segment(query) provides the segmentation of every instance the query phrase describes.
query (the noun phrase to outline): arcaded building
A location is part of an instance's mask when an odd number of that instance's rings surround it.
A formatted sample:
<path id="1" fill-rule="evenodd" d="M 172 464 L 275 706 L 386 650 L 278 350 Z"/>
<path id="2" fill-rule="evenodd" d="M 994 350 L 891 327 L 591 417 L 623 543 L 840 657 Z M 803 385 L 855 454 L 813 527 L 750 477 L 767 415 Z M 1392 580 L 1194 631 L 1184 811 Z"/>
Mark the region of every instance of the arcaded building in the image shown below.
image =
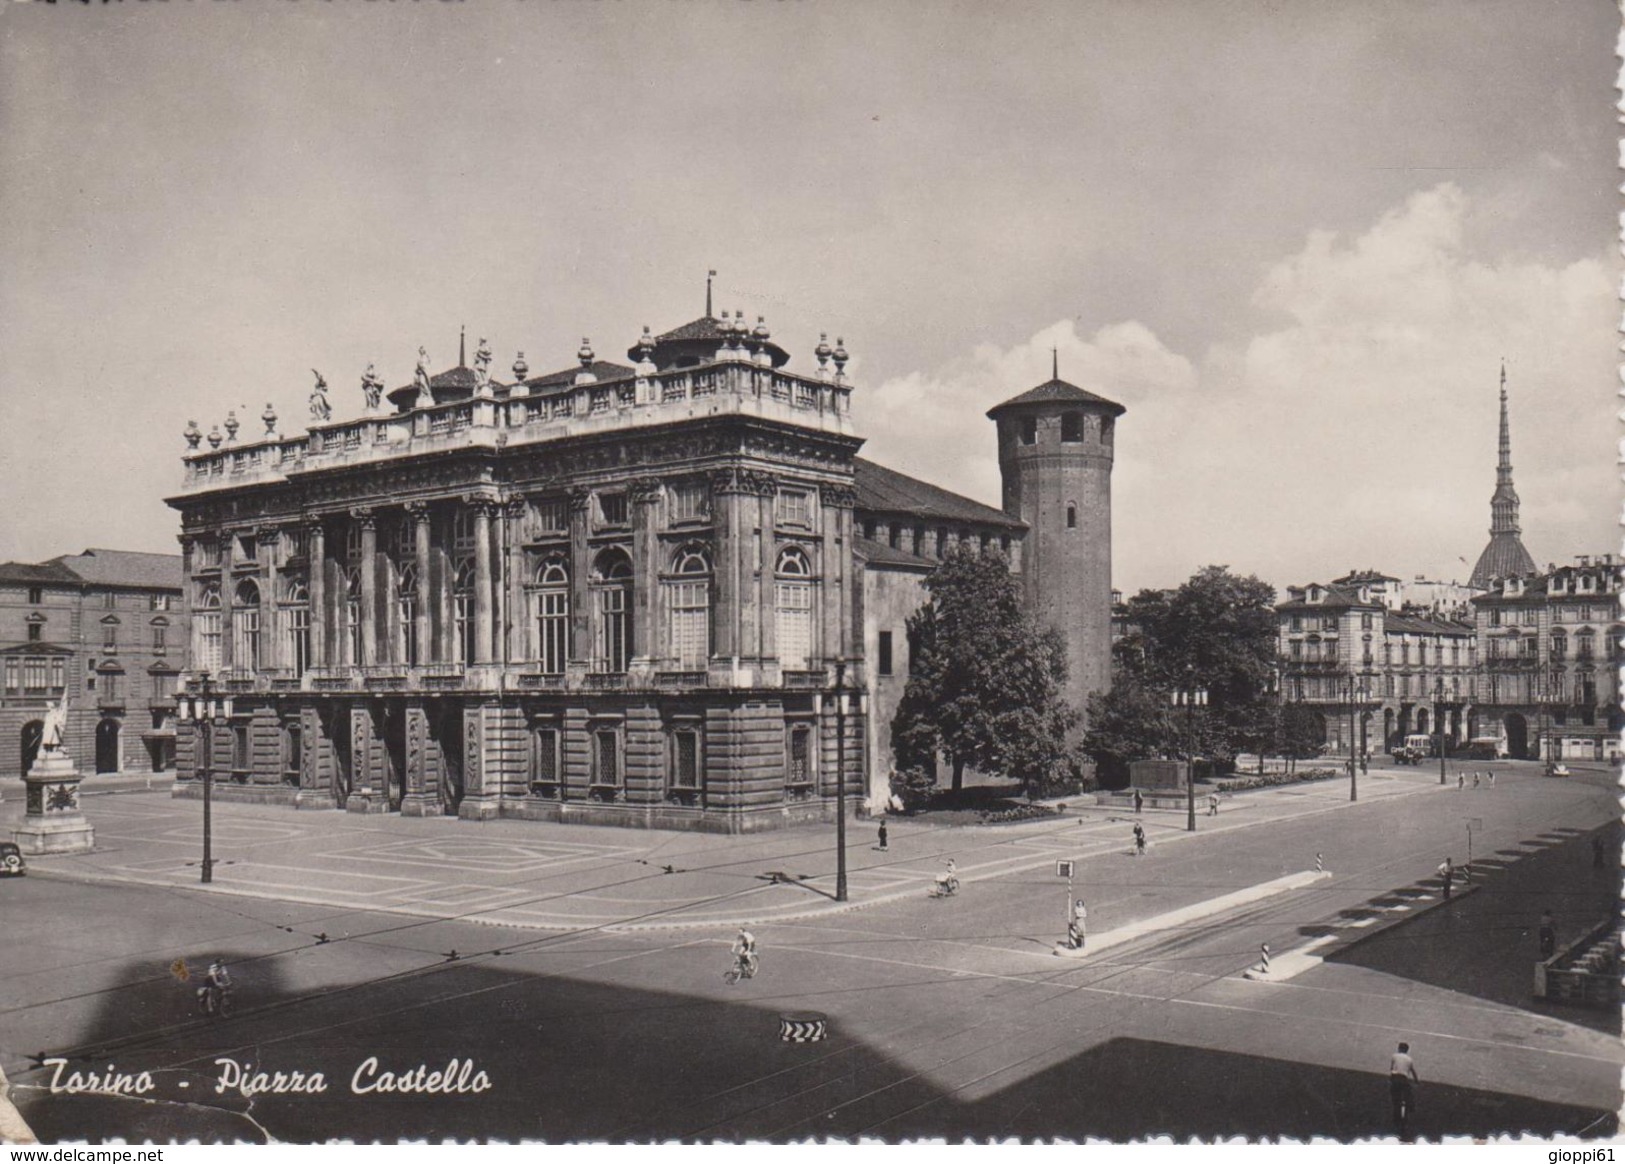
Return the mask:
<path id="1" fill-rule="evenodd" d="M 483 340 L 472 362 L 431 375 L 422 349 L 414 381 L 387 393 L 369 367 L 359 419 L 335 420 L 319 380 L 306 433 L 282 436 L 268 407 L 261 436 L 239 440 L 237 417 L 207 437 L 190 426 L 183 489 L 176 497 L 193 628 L 188 693 L 215 700 L 208 725 L 183 720 L 178 743 L 183 795 L 206 767 L 223 795 L 303 806 L 747 831 L 829 816 L 840 781 L 852 805 L 884 799 L 891 760 L 884 731 L 908 673 L 904 623 L 936 558 L 960 542 L 1000 550 L 1020 565 L 1027 520 L 859 459 L 842 344 L 818 343 L 810 371 L 796 373 L 764 324 L 707 315 L 658 337 L 646 330 L 624 363 L 601 360 L 584 340 L 573 368 L 533 376 L 521 353 L 506 384 L 493 378 Z"/>

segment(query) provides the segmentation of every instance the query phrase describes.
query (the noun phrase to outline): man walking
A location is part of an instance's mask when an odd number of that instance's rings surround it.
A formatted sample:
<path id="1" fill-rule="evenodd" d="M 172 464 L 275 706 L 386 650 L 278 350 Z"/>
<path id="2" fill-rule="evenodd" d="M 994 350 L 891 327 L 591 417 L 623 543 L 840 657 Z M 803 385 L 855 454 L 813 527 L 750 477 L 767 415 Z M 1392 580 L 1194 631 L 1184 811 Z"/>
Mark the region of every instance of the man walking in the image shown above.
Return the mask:
<path id="1" fill-rule="evenodd" d="M 878 847 L 880 851 L 884 852 L 888 850 L 888 835 L 887 824 L 885 818 L 881 818 L 878 827 Z"/>
<path id="2" fill-rule="evenodd" d="M 1465 774 L 1458 772 L 1458 790 L 1464 790 L 1465 786 Z"/>
<path id="3" fill-rule="evenodd" d="M 1496 774 L 1493 770 L 1488 773 L 1488 780 L 1491 790 L 1495 787 Z"/>
<path id="4" fill-rule="evenodd" d="M 1134 810 L 1137 815 L 1142 812 L 1143 804 L 1143 797 L 1141 791 L 1136 788 L 1133 793 L 1133 800 Z"/>
<path id="5" fill-rule="evenodd" d="M 1443 879 L 1443 899 L 1447 902 L 1451 900 L 1454 875 L 1453 859 L 1447 857 L 1437 870 Z"/>
<path id="6" fill-rule="evenodd" d="M 1217 793 L 1209 793 L 1208 800 L 1208 816 L 1212 817 L 1218 815 L 1219 807 L 1219 797 Z"/>
<path id="7" fill-rule="evenodd" d="M 1133 825 L 1134 845 L 1134 856 L 1144 856 L 1146 853 L 1146 837 L 1143 827 L 1137 822 Z"/>
<path id="8" fill-rule="evenodd" d="M 1076 950 L 1083 950 L 1086 940 L 1086 924 L 1087 912 L 1084 899 L 1080 897 L 1075 902 L 1068 928 L 1067 944 L 1069 948 Z"/>
<path id="9" fill-rule="evenodd" d="M 1393 1117 L 1397 1131 L 1402 1139 L 1406 1137 L 1409 1119 L 1414 1110 L 1415 1098 L 1415 1085 L 1419 1083 L 1419 1077 L 1409 1051 L 1408 1043 L 1400 1042 L 1395 1053 L 1391 1057 L 1389 1068 L 1390 1094 Z"/>

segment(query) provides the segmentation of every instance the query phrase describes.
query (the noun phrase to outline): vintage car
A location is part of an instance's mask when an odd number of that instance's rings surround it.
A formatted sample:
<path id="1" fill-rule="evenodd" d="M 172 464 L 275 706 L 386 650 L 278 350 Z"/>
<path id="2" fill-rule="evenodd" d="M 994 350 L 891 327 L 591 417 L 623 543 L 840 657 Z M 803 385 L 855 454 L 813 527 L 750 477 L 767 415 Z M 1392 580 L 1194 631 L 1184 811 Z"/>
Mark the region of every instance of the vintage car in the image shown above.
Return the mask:
<path id="1" fill-rule="evenodd" d="M 1567 777 L 1571 775 L 1570 771 L 1565 764 L 1558 762 L 1552 762 L 1547 764 L 1543 774 L 1548 777 Z"/>
<path id="2" fill-rule="evenodd" d="M 25 874 L 25 866 L 19 846 L 12 842 L 0 842 L 0 876 L 21 876 Z"/>

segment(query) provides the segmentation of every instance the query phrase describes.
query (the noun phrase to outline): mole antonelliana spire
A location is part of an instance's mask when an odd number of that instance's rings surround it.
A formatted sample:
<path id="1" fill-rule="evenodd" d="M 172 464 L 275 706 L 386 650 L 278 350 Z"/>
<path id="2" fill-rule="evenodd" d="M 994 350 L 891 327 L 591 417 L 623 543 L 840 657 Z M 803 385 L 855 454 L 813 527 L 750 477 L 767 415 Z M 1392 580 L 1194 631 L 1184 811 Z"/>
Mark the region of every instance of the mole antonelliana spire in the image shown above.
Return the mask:
<path id="1" fill-rule="evenodd" d="M 1493 579 L 1534 573 L 1536 569 L 1533 559 L 1521 541 L 1518 517 L 1519 499 L 1514 487 L 1510 447 L 1510 434 L 1506 372 L 1503 361 L 1500 382 L 1500 411 L 1497 478 L 1491 501 L 1490 539 L 1475 565 L 1469 584 L 1479 589 L 1488 589 Z"/>

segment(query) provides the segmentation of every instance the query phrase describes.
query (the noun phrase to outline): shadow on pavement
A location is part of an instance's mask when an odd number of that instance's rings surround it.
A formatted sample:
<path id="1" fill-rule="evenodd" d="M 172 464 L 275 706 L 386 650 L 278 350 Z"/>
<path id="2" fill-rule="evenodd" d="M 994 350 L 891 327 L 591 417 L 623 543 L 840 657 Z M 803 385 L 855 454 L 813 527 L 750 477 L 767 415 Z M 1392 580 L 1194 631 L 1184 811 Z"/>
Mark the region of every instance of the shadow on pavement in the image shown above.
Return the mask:
<path id="1" fill-rule="evenodd" d="M 1386 1079 L 1381 1075 L 1133 1039 L 1110 1040 L 986 1098 L 970 1101 L 832 1023 L 829 1040 L 800 1044 L 780 1041 L 778 1015 L 807 1006 L 806 997 L 777 1002 L 770 973 L 713 997 L 590 982 L 526 970 L 524 953 L 461 961 L 300 997 L 284 990 L 276 961 L 293 953 L 234 963 L 239 1012 L 220 1022 L 194 1020 L 190 986 L 154 979 L 151 966 L 130 966 L 125 988 L 106 993 L 73 1054 L 73 1069 L 153 1074 L 154 1090 L 136 1099 L 48 1093 L 48 1071 L 19 1072 L 19 1106 L 42 1140 L 381 1142 L 408 1140 L 773 1140 L 846 1136 L 982 1138 L 999 1136 L 1131 1139 L 1153 1136 L 1353 1139 L 1387 1134 Z M 1509 1095 L 1429 1084 L 1421 1092 L 1416 1132 L 1424 1138 L 1461 1133 L 1612 1134 L 1612 1115 Z M 443 1071 L 453 1059 L 470 1063 L 461 1093 L 353 1093 L 352 1077 L 373 1056 L 377 1072 Z M 319 1094 L 243 1094 L 215 1089 L 222 1058 L 267 1072 L 322 1074 L 327 1090 Z M 647 947 L 611 939 L 590 951 L 597 965 L 647 953 Z"/>
<path id="2" fill-rule="evenodd" d="M 1551 910 L 1561 946 L 1618 914 L 1621 872 L 1617 866 L 1594 868 L 1590 832 L 1563 838 L 1551 837 L 1553 844 L 1490 869 L 1480 865 L 1473 879 L 1480 890 L 1388 929 L 1328 957 L 1327 961 L 1364 967 L 1615 1034 L 1622 1030 L 1618 1007 L 1601 1010 L 1551 1003 L 1532 997 L 1534 966 L 1538 958 L 1538 931 L 1541 912 Z M 1617 852 L 1617 828 L 1612 826 L 1600 832 L 1610 853 Z"/>

